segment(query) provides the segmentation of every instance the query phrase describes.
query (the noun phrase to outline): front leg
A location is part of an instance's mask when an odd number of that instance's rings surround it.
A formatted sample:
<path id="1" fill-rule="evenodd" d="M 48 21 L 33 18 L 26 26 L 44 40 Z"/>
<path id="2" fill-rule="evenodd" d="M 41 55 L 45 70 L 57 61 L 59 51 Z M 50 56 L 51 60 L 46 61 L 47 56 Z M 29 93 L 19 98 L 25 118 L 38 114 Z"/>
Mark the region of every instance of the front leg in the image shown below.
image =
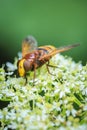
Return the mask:
<path id="1" fill-rule="evenodd" d="M 35 81 L 36 75 L 36 68 L 37 64 L 35 62 L 34 67 L 34 71 L 33 82 L 33 87 L 35 85 Z"/>
<path id="2" fill-rule="evenodd" d="M 27 84 L 28 80 L 26 75 L 24 76 L 25 80 L 25 86 Z"/>
<path id="3" fill-rule="evenodd" d="M 36 68 L 34 68 L 34 72 L 33 81 L 33 86 L 34 86 L 36 74 Z"/>

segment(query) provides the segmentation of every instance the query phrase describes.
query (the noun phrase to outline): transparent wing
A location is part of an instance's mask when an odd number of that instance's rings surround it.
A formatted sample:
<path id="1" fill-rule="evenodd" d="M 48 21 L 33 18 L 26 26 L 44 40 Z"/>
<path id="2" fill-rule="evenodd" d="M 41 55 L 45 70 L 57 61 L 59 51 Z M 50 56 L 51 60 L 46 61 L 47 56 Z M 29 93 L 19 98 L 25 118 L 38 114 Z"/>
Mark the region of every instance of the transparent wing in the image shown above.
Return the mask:
<path id="1" fill-rule="evenodd" d="M 80 45 L 81 44 L 72 44 L 74 45 L 70 45 L 63 47 L 57 48 L 53 50 L 49 53 L 39 58 L 41 59 L 38 60 L 41 60 L 49 58 L 57 54 L 58 53 L 59 53 L 70 50 L 71 49 Z"/>
<path id="2" fill-rule="evenodd" d="M 23 40 L 22 45 L 22 57 L 24 57 L 27 53 L 31 52 L 37 48 L 37 43 L 36 39 L 32 36 L 28 36 Z"/>

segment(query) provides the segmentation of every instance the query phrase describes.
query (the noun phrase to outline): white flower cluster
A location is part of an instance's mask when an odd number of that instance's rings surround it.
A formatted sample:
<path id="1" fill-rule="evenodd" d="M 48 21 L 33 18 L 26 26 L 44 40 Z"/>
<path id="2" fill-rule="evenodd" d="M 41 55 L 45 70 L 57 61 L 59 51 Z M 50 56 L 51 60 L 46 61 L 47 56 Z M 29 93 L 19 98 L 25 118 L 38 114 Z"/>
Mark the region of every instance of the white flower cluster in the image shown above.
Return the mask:
<path id="1" fill-rule="evenodd" d="M 28 81 L 26 85 L 25 84 L 25 79 L 23 78 L 16 78 L 15 75 L 11 77 L 10 71 L 13 71 L 12 72 L 17 68 L 16 64 L 17 62 L 17 58 L 14 64 L 7 64 L 8 68 L 8 73 L 5 73 L 4 67 L 0 69 L 0 101 L 3 106 L 0 110 L 0 116 L 1 130 L 8 130 L 9 128 L 17 130 L 54 130 L 83 130 L 87 130 L 87 65 L 85 66 L 84 66 L 80 63 L 75 63 L 71 58 L 65 57 L 59 54 L 55 55 L 50 61 L 50 64 L 57 67 L 49 67 L 50 72 L 55 75 L 50 75 L 47 71 L 45 65 L 38 69 L 37 69 L 36 73 L 36 77 L 34 87 L 32 83 L 33 73 L 34 72 L 29 72 L 29 76 L 27 76 Z M 7 78 L 5 77 L 7 74 Z"/>

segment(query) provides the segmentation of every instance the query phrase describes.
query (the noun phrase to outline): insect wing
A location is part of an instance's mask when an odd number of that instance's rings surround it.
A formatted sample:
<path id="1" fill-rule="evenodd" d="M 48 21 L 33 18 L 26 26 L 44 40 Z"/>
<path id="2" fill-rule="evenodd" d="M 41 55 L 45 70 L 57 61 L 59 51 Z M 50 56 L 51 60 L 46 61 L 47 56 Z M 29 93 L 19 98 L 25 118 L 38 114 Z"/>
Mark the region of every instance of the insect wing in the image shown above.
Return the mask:
<path id="1" fill-rule="evenodd" d="M 67 46 L 64 47 L 56 48 L 49 53 L 39 58 L 39 60 L 43 60 L 48 59 L 57 54 L 58 53 L 59 53 L 70 50 L 71 49 L 80 45 L 81 44 L 75 44 Z"/>
<path id="2" fill-rule="evenodd" d="M 23 57 L 27 54 L 31 52 L 37 48 L 37 43 L 36 39 L 32 36 L 28 36 L 23 40 L 22 45 L 22 57 Z"/>

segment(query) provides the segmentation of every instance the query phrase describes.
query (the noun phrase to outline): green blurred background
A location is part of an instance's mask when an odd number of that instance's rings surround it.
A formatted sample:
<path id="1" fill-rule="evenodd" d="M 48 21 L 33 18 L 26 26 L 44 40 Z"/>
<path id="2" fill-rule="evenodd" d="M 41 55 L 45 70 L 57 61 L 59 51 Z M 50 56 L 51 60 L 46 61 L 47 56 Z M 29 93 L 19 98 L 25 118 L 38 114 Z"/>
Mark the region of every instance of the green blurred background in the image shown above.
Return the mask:
<path id="1" fill-rule="evenodd" d="M 72 50 L 62 54 L 64 55 L 68 55 L 72 57 L 76 62 L 78 61 L 82 61 L 82 62 L 85 66 L 87 59 L 87 9 L 87 0 L 0 0 L 0 64 L 7 62 L 5 61 L 9 61 L 13 62 L 14 57 L 18 55 L 17 54 L 21 49 L 21 43 L 24 38 L 29 34 L 35 36 L 38 42 L 39 46 L 42 45 L 51 44 L 56 46 L 57 47 L 70 44 L 76 43 L 80 43 L 80 46 Z"/>

